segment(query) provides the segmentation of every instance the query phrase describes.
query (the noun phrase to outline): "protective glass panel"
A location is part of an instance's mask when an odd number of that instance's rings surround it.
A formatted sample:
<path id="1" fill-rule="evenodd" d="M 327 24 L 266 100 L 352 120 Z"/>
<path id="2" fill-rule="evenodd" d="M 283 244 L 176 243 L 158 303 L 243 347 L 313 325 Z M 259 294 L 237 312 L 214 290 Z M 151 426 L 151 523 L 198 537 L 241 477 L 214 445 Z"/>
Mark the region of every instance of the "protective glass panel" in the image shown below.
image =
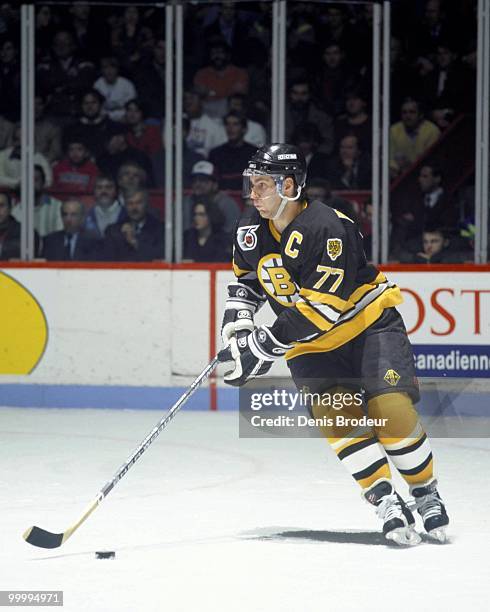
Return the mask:
<path id="1" fill-rule="evenodd" d="M 272 2 L 225 2 L 221 4 L 186 3 L 184 29 L 184 72 L 183 125 L 185 138 L 183 168 L 184 195 L 183 202 L 183 256 L 185 261 L 229 261 L 231 256 L 232 233 L 237 219 L 246 203 L 242 199 L 242 173 L 250 157 L 259 146 L 267 142 L 270 122 L 272 11 Z"/>
<path id="2" fill-rule="evenodd" d="M 307 198 L 320 200 L 359 220 L 362 227 L 368 258 L 371 253 L 371 209 L 372 163 L 371 159 L 372 135 L 371 103 L 372 92 L 372 4 L 358 5 L 305 2 L 290 2 L 287 7 L 287 76 L 286 131 L 287 139 L 302 148 L 308 160 Z"/>
<path id="3" fill-rule="evenodd" d="M 456 263 L 474 260 L 475 210 L 474 201 L 476 79 L 476 2 L 446 4 L 426 2 L 419 11 L 417 3 L 392 4 L 390 168 L 390 209 L 391 215 L 390 260 L 405 263 Z"/>
<path id="4" fill-rule="evenodd" d="M 111 6 L 76 3 L 39 6 L 36 10 L 36 85 L 35 118 L 36 161 L 35 174 L 35 225 L 41 241 L 40 256 L 48 260 L 110 261 L 143 261 L 162 260 L 164 255 L 163 209 L 163 157 L 162 124 L 164 111 L 165 39 L 165 8 L 149 6 Z"/>
<path id="5" fill-rule="evenodd" d="M 20 195 L 20 178 L 21 174 L 20 161 L 21 148 L 20 131 L 21 101 L 20 36 L 20 8 L 16 8 L 11 4 L 5 4 L 0 12 L 0 29 L 2 33 L 0 45 L 0 198 L 0 260 L 19 259 L 21 252 L 21 218 L 19 205 Z"/>

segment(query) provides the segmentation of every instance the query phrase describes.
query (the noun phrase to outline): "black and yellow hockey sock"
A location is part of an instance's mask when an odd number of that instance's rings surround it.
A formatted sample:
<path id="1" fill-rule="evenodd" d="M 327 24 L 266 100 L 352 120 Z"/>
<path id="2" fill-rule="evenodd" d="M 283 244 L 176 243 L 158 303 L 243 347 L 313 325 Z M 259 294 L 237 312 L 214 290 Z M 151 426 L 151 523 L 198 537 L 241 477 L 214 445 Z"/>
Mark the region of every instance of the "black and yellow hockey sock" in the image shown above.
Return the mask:
<path id="1" fill-rule="evenodd" d="M 368 416 L 378 420 L 383 419 L 386 424 L 374 427 L 377 437 L 393 464 L 408 484 L 420 484 L 428 482 L 433 477 L 433 460 L 430 444 L 426 434 L 421 425 L 415 408 L 407 393 L 388 393 L 371 399 L 368 403 Z"/>
<path id="2" fill-rule="evenodd" d="M 355 406 L 345 406 L 340 410 L 314 404 L 312 411 L 314 417 L 332 419 L 333 425 L 319 427 L 340 460 L 353 477 L 364 490 L 381 478 L 391 479 L 391 473 L 387 458 L 383 448 L 380 444 L 372 428 L 353 426 L 348 424 L 341 426 L 336 425 L 337 417 L 342 415 L 347 423 L 351 419 L 358 419 L 365 415 L 361 407 Z"/>

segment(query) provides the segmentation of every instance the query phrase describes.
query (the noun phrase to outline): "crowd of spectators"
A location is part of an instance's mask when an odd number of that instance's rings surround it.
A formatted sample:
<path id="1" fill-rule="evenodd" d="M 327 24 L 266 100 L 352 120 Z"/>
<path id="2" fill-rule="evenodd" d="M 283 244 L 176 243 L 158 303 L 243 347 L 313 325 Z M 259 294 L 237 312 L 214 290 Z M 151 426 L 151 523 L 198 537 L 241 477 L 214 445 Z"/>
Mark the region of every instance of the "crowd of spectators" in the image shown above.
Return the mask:
<path id="1" fill-rule="evenodd" d="M 40 256 L 74 259 L 144 260 L 163 258 L 162 206 L 154 208 L 151 194 L 165 187 L 163 126 L 165 106 L 165 12 L 161 6 L 104 6 L 78 2 L 68 5 L 45 5 L 36 7 L 35 222 Z M 189 260 L 225 261 L 229 258 L 231 234 L 242 205 L 239 194 L 242 170 L 252 151 L 270 139 L 272 8 L 271 2 L 222 2 L 218 4 L 184 2 L 183 184 L 186 191 L 183 203 L 184 255 Z M 445 241 L 457 235 L 461 214 L 453 193 L 427 196 L 442 188 L 444 168 L 416 165 L 461 113 L 475 113 L 476 0 L 396 0 L 392 9 L 390 171 L 393 182 L 410 172 L 419 172 L 420 202 L 392 217 L 392 243 L 400 246 L 394 254 L 399 260 L 424 251 L 426 229 L 441 231 Z M 307 158 L 310 190 L 322 192 L 325 203 L 340 207 L 366 221 L 369 210 L 331 193 L 370 190 L 372 179 L 372 44 L 373 4 L 287 2 L 287 74 L 285 127 L 287 138 L 303 150 Z M 22 208 L 19 196 L 21 134 L 20 127 L 20 12 L 12 2 L 0 10 L 0 190 L 9 190 L 0 201 L 0 259 L 13 254 Z"/>

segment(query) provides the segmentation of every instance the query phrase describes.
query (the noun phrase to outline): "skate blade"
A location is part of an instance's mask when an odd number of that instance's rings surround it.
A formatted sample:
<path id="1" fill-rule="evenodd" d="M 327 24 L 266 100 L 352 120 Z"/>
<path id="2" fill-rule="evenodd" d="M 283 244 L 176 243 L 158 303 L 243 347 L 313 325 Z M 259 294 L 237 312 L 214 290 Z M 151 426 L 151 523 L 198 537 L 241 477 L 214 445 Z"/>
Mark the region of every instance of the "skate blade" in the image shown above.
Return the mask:
<path id="1" fill-rule="evenodd" d="M 405 527 L 399 527 L 389 532 L 385 535 L 386 539 L 390 540 L 400 546 L 406 546 L 404 547 L 415 546 L 421 543 L 421 538 L 419 534 L 413 529 Z"/>
<path id="2" fill-rule="evenodd" d="M 440 543 L 445 543 L 449 540 L 448 539 L 445 527 L 441 527 L 433 529 L 429 532 L 428 533 L 428 537 L 429 535 L 430 539 L 434 540 Z"/>

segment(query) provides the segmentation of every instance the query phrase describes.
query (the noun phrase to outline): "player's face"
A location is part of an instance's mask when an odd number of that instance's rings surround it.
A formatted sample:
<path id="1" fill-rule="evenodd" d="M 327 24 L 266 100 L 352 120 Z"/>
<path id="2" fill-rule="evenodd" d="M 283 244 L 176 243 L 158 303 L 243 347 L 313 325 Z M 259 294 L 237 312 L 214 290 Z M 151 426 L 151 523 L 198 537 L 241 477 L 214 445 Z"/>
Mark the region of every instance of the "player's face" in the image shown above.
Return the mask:
<path id="1" fill-rule="evenodd" d="M 274 216 L 281 201 L 281 198 L 277 192 L 275 180 L 270 176 L 259 176 L 250 176 L 250 198 L 254 206 L 263 218 L 271 218 Z"/>
<path id="2" fill-rule="evenodd" d="M 250 182 L 247 189 L 243 190 L 249 192 L 248 195 L 253 205 L 258 211 L 261 216 L 266 219 L 273 219 L 282 201 L 282 195 L 291 198 L 295 196 L 295 181 L 290 177 L 285 178 L 282 184 L 281 190 L 281 195 L 278 191 L 276 183 L 273 177 L 265 175 L 265 176 L 260 175 L 252 176 L 248 177 Z"/>

